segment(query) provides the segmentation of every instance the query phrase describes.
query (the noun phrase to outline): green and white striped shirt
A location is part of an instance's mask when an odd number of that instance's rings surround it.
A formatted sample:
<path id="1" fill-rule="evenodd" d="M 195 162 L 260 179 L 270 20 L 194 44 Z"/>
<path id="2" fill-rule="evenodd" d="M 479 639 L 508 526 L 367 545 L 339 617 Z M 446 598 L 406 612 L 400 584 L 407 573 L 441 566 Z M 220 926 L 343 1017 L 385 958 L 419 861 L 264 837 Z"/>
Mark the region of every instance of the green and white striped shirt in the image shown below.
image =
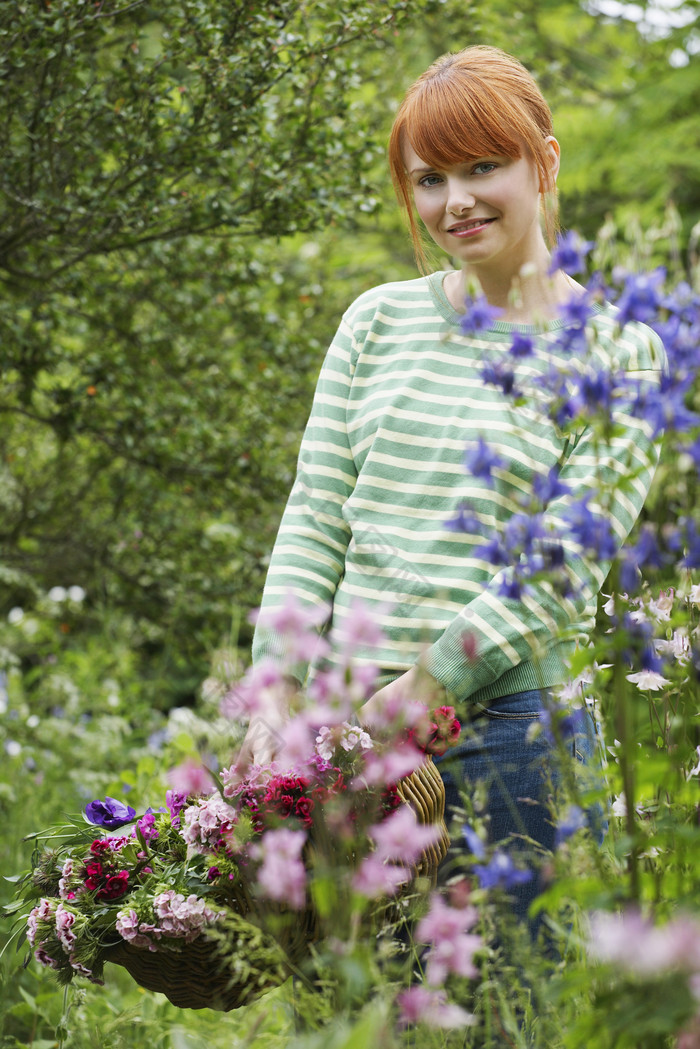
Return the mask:
<path id="1" fill-rule="evenodd" d="M 306 604 L 332 606 L 332 625 L 341 629 L 352 619 L 354 602 L 363 601 L 386 634 L 381 648 L 356 651 L 355 662 L 380 666 L 383 684 L 419 662 L 459 699 L 479 703 L 518 691 L 563 683 L 571 648 L 591 631 L 598 595 L 609 566 L 587 557 L 570 536 L 564 539 L 572 593 L 564 598 L 548 582 L 534 582 L 517 601 L 500 594 L 503 570 L 475 552 L 531 497 L 533 479 L 556 466 L 571 492 L 553 499 L 545 511 L 548 522 L 562 530 L 562 512 L 589 490 L 615 493 L 589 505 L 608 518 L 617 541 L 623 543 L 643 506 L 660 452 L 643 420 L 619 414 L 613 437 L 604 444 L 595 425 L 564 434 L 539 405 L 533 380 L 564 360 L 577 365 L 555 342 L 564 321 L 528 326 L 497 322 L 477 335 L 465 336 L 443 290 L 444 272 L 417 279 L 386 284 L 362 294 L 346 312 L 323 365 L 299 457 L 298 472 L 274 546 L 260 612 L 281 605 L 289 592 Z M 617 326 L 613 306 L 598 307 L 588 327 L 588 362 L 657 380 L 665 356 L 658 337 L 643 325 Z M 480 377 L 485 360 L 513 364 L 518 385 L 531 392 L 517 402 Z M 466 473 L 464 453 L 482 437 L 502 461 L 490 482 Z M 253 661 L 281 653 L 280 638 L 259 626 L 253 642 Z M 515 359 L 508 353 L 515 330 L 531 336 L 535 355 Z M 463 507 L 480 525 L 464 533 L 445 527 Z M 465 652 L 464 634 L 471 635 L 477 654 Z M 297 666 L 292 671 L 302 681 L 309 667 Z"/>

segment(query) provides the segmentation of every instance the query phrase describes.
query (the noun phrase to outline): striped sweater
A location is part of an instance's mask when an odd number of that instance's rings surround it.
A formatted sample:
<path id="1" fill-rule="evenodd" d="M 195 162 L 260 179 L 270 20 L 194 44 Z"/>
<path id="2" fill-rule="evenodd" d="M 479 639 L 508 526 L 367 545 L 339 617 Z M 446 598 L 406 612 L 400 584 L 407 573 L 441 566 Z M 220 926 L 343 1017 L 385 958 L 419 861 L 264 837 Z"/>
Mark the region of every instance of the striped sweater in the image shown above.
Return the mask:
<path id="1" fill-rule="evenodd" d="M 598 593 L 609 569 L 564 535 L 568 572 L 574 584 L 565 598 L 546 581 L 534 582 L 518 600 L 503 595 L 503 568 L 491 563 L 482 550 L 487 537 L 499 533 L 532 493 L 533 480 L 556 467 L 570 491 L 551 500 L 545 512 L 547 523 L 566 533 L 565 510 L 588 490 L 608 493 L 590 506 L 609 520 L 617 544 L 622 544 L 640 513 L 660 452 L 643 420 L 620 414 L 613 437 L 604 442 L 594 424 L 565 434 L 538 404 L 535 380 L 564 359 L 577 364 L 555 341 L 565 325 L 562 320 L 531 327 L 502 322 L 467 338 L 443 290 L 444 272 L 412 280 L 385 284 L 361 295 L 346 312 L 321 370 L 310 417 L 301 445 L 297 475 L 273 550 L 261 606 L 262 618 L 291 592 L 304 604 L 329 606 L 333 627 L 347 628 L 362 601 L 386 636 L 379 648 L 358 648 L 354 661 L 381 667 L 380 686 L 419 662 L 458 699 L 479 703 L 522 690 L 563 683 L 572 646 L 585 640 L 594 622 Z M 639 323 L 619 331 L 613 306 L 598 307 L 588 326 L 588 362 L 657 380 L 664 353 L 655 334 Z M 485 361 L 514 363 L 517 383 L 533 393 L 515 402 L 498 387 L 484 382 L 481 374 Z M 476 446 L 482 437 L 500 460 L 491 479 L 470 475 L 465 468 L 465 451 Z M 253 660 L 280 656 L 281 639 L 259 626 L 253 640 Z M 515 359 L 509 352 L 515 331 L 531 336 L 535 354 Z M 462 509 L 473 523 L 465 532 L 445 527 Z M 313 660 L 292 670 L 300 681 L 317 668 Z M 323 667 L 340 660 L 331 652 Z"/>

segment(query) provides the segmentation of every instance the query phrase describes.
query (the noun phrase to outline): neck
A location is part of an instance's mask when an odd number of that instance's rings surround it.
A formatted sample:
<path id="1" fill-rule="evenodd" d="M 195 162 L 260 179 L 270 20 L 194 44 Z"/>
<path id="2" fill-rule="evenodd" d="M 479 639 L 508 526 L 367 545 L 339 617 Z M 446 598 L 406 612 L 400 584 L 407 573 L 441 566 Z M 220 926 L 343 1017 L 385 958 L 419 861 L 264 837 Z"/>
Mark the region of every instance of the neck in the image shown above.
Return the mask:
<path id="1" fill-rule="evenodd" d="M 527 266 L 514 278 L 505 279 L 501 271 L 493 273 L 480 271 L 478 275 L 467 269 L 456 271 L 445 280 L 445 289 L 452 304 L 458 311 L 463 312 L 467 289 L 477 285 L 490 305 L 503 311 L 499 319 L 512 322 L 527 323 L 551 319 L 558 316 L 560 306 L 580 290 L 580 285 L 573 281 L 560 269 L 549 275 L 548 264 Z"/>

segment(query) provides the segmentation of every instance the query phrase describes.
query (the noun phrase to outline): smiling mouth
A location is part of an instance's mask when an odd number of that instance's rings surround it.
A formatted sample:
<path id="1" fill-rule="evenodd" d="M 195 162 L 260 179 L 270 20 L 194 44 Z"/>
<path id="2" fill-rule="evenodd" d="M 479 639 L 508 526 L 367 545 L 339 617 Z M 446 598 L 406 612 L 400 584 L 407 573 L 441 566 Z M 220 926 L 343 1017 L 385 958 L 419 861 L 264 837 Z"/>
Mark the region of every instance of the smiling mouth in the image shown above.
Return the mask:
<path id="1" fill-rule="evenodd" d="M 481 228 L 494 222 L 496 218 L 478 218 L 454 224 L 447 229 L 449 233 L 457 234 L 469 232 L 476 229 Z"/>

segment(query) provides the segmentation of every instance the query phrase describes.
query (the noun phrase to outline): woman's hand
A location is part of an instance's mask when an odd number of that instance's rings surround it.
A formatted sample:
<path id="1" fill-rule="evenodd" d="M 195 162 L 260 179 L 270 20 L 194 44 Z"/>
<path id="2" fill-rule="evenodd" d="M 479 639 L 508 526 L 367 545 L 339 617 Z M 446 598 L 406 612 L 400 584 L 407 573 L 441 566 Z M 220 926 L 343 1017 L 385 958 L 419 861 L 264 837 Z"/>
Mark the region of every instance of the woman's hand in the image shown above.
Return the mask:
<path id="1" fill-rule="evenodd" d="M 357 712 L 357 717 L 360 724 L 369 729 L 393 722 L 400 713 L 402 706 L 410 702 L 419 702 L 430 708 L 445 702 L 445 687 L 417 663 L 408 671 L 373 694 Z"/>
<path id="2" fill-rule="evenodd" d="M 263 709 L 251 718 L 249 725 L 240 750 L 235 762 L 237 772 L 242 776 L 251 764 L 268 764 L 277 756 L 282 745 L 282 732 L 290 717 L 290 710 L 294 699 L 300 688 L 299 681 L 288 676 L 277 686 L 266 689 Z"/>

